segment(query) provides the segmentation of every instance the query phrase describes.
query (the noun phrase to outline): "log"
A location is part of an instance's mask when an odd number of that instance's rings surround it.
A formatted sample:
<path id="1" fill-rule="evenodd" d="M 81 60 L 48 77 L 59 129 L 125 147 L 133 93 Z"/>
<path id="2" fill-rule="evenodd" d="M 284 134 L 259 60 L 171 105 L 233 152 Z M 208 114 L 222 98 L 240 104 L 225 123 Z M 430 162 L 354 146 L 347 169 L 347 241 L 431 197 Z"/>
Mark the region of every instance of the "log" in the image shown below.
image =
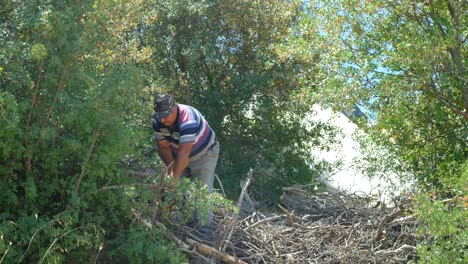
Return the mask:
<path id="1" fill-rule="evenodd" d="M 187 243 L 195 247 L 197 251 L 198 252 L 206 256 L 210 256 L 215 257 L 226 263 L 231 264 L 247 264 L 247 263 L 235 257 L 229 255 L 225 253 L 221 252 L 214 248 L 205 244 L 196 241 L 191 239 L 187 239 Z"/>

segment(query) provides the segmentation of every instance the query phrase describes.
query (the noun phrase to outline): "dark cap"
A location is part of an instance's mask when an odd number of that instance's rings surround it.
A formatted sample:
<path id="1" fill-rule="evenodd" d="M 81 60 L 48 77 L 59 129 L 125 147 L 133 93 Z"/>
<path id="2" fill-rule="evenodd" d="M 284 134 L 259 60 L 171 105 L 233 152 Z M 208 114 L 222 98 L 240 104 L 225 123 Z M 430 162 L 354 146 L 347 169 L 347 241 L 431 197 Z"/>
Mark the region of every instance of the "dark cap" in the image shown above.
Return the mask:
<path id="1" fill-rule="evenodd" d="M 166 94 L 160 94 L 155 97 L 154 102 L 154 110 L 156 114 L 157 119 L 159 119 L 167 117 L 171 112 L 176 103 L 172 95 Z"/>

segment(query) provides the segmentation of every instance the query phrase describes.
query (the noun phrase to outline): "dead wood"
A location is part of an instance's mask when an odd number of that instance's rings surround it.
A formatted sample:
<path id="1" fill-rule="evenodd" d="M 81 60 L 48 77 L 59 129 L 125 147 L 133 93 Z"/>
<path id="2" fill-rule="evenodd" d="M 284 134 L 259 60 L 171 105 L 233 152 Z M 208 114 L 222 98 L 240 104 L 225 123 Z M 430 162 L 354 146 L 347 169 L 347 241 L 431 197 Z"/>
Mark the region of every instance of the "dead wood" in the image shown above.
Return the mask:
<path id="1" fill-rule="evenodd" d="M 377 230 L 373 238 L 374 241 L 378 241 L 378 240 L 382 239 L 383 231 L 385 227 L 387 224 L 388 223 L 404 215 L 406 211 L 401 209 L 397 209 L 396 211 L 391 213 L 387 215 L 383 218 L 378 226 Z"/>
<path id="2" fill-rule="evenodd" d="M 246 262 L 234 257 L 219 251 L 212 247 L 196 241 L 191 239 L 187 239 L 187 242 L 192 245 L 196 247 L 197 252 L 198 252 L 206 256 L 211 256 L 215 257 L 224 262 L 230 264 L 246 264 Z"/>
<path id="3" fill-rule="evenodd" d="M 244 183 L 237 205 L 238 208 L 242 208 L 243 200 L 244 202 L 244 197 L 247 192 L 247 189 L 250 184 L 251 181 L 253 176 L 253 172 L 251 168 L 249 172 L 248 171 L 248 176 L 245 183 Z M 224 238 L 221 240 L 221 244 L 220 248 L 221 252 L 225 251 L 227 246 L 226 241 L 230 241 L 231 238 L 237 223 L 238 217 L 237 219 L 237 215 L 233 220 L 231 225 L 230 230 L 225 239 Z"/>
<path id="4" fill-rule="evenodd" d="M 370 197 L 354 195 L 319 193 L 312 194 L 298 187 L 283 188 L 284 193 L 281 197 L 282 205 L 278 205 L 282 213 L 269 214 L 265 215 L 258 211 L 238 221 L 236 230 L 231 241 L 234 246 L 229 253 L 235 255 L 249 263 L 406 263 L 416 260 L 416 236 L 414 235 L 417 225 L 414 215 L 405 216 L 406 210 L 389 208 L 372 208 Z"/>
<path id="5" fill-rule="evenodd" d="M 377 255 L 383 256 L 385 257 L 389 257 L 389 256 L 398 254 L 406 250 L 413 251 L 413 253 L 416 249 L 416 247 L 414 246 L 406 245 L 406 244 L 401 246 L 397 249 L 393 250 L 380 250 L 374 253 Z"/>
<path id="6" fill-rule="evenodd" d="M 180 239 L 172 232 L 162 223 L 154 219 L 154 224 L 159 228 L 164 231 L 169 238 L 174 241 L 181 250 L 183 252 L 190 255 L 198 255 L 214 257 L 228 264 L 246 264 L 246 262 L 234 257 L 219 251 L 212 247 L 196 241 L 192 239 L 188 238 L 184 241 Z M 134 210 L 132 210 L 134 216 L 142 222 L 149 229 L 153 228 L 152 224 L 145 220 Z M 192 247 L 196 251 L 190 250 Z"/>
<path id="7" fill-rule="evenodd" d="M 407 263 L 417 261 L 415 231 L 418 226 L 416 216 L 409 211 L 407 207 L 398 205 L 394 208 L 375 208 L 370 205 L 371 199 L 367 196 L 321 193 L 310 193 L 300 187 L 283 188 L 284 193 L 281 197 L 281 204 L 266 211 L 257 208 L 249 214 L 234 215 L 224 209 L 214 210 L 214 225 L 216 229 L 212 237 L 208 238 L 187 227 L 171 227 L 171 231 L 160 222 L 144 220 L 141 215 L 135 214 L 148 227 L 156 226 L 166 232 L 167 236 L 177 244 L 179 248 L 193 259 L 201 259 L 202 263 L 285 263 L 289 264 L 318 263 Z M 242 189 L 243 194 L 247 194 L 248 178 Z M 241 207 L 244 200 L 241 194 L 237 205 Z"/>

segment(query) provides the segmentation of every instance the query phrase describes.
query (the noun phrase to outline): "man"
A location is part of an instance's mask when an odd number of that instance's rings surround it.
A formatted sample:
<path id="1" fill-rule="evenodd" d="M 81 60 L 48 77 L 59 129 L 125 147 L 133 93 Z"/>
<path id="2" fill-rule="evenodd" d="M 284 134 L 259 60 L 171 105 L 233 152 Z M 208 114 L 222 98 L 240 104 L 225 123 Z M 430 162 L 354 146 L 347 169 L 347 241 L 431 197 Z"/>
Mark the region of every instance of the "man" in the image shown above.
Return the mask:
<path id="1" fill-rule="evenodd" d="M 155 133 L 158 149 L 158 154 L 168 168 L 168 174 L 178 181 L 180 177 L 189 177 L 197 179 L 208 188 L 210 194 L 212 193 L 215 168 L 217 163 L 219 152 L 219 146 L 214 132 L 198 110 L 190 106 L 176 103 L 172 95 L 166 94 L 158 94 L 154 100 L 154 113 L 152 117 L 152 126 Z M 211 225 L 212 217 L 212 213 L 210 208 L 206 221 L 202 222 L 203 227 Z"/>

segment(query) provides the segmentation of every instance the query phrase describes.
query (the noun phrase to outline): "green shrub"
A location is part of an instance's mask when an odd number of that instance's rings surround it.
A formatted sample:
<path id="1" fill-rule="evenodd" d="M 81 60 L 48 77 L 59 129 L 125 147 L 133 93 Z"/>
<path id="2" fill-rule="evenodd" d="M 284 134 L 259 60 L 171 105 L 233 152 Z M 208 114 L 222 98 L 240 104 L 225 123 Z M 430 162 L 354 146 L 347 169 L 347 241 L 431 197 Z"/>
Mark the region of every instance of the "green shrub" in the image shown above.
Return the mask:
<path id="1" fill-rule="evenodd" d="M 168 240 L 163 232 L 159 229 L 154 228 L 150 229 L 146 228 L 142 225 L 134 225 L 126 232 L 119 233 L 115 239 L 109 243 L 109 247 L 112 248 L 108 258 L 114 263 L 134 263 L 132 264 L 148 263 L 175 264 L 188 263 L 186 258 L 177 248 L 174 242 Z"/>
<path id="2" fill-rule="evenodd" d="M 418 230 L 418 234 L 423 238 L 417 248 L 420 263 L 468 263 L 468 254 L 466 253 L 468 248 L 468 200 L 468 161 L 464 167 L 459 178 L 452 184 L 447 183 L 444 189 L 439 189 L 429 194 L 427 193 L 420 195 L 418 199 L 418 215 L 422 224 Z M 464 186 L 459 184 L 463 182 Z"/>

